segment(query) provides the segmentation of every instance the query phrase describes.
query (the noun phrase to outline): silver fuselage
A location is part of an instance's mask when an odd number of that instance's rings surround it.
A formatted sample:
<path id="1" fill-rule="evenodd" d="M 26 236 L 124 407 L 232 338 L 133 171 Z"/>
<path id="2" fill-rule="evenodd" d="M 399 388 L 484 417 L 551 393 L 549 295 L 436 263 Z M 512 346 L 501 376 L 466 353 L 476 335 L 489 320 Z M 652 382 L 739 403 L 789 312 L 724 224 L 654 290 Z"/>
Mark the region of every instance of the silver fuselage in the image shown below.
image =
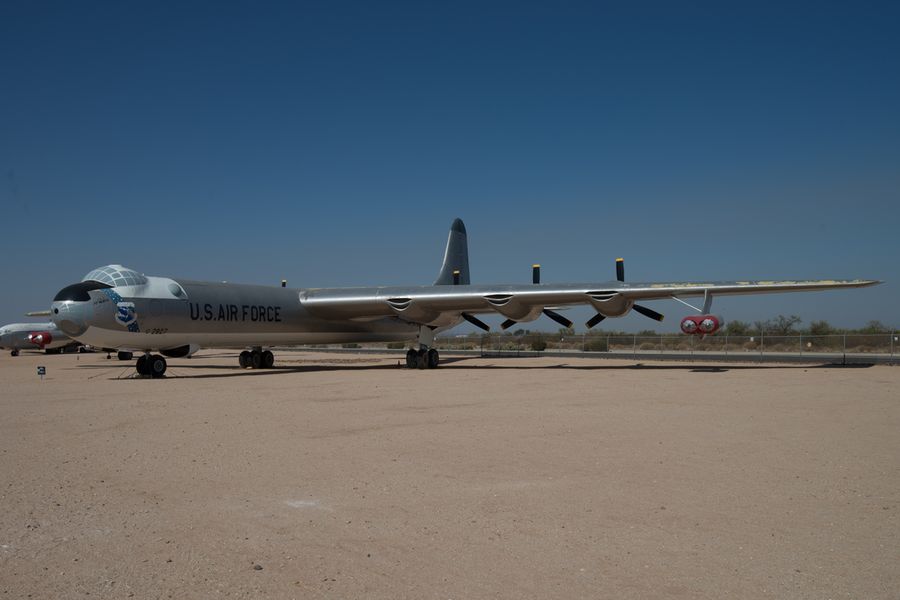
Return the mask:
<path id="1" fill-rule="evenodd" d="M 418 326 L 396 317 L 357 320 L 321 318 L 311 314 L 300 301 L 306 290 L 255 285 L 178 280 L 148 276 L 146 284 L 88 291 L 90 301 L 55 301 L 51 308 L 51 318 L 68 334 L 88 345 L 134 351 L 157 351 L 191 345 L 198 347 L 215 348 L 410 340 L 418 333 Z"/>

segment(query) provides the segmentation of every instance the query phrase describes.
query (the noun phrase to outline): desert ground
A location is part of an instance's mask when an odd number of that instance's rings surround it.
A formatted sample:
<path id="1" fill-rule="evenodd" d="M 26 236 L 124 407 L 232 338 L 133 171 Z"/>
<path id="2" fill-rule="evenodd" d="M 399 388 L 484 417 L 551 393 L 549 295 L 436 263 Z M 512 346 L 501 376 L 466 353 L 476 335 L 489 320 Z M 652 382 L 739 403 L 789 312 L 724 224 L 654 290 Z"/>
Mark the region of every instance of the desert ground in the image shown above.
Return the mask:
<path id="1" fill-rule="evenodd" d="M 846 598 L 900 598 L 900 367 L 843 368 L 808 365 L 665 363 L 563 358 L 492 359 L 446 357 L 441 369 L 422 371 L 399 368 L 399 356 L 277 352 L 275 370 L 240 371 L 235 352 L 206 351 L 191 359 L 172 359 L 165 380 L 131 379 L 132 364 L 106 359 L 105 354 L 0 356 L 0 594 L 5 598 Z M 43 381 L 35 374 L 38 364 L 48 367 Z"/>

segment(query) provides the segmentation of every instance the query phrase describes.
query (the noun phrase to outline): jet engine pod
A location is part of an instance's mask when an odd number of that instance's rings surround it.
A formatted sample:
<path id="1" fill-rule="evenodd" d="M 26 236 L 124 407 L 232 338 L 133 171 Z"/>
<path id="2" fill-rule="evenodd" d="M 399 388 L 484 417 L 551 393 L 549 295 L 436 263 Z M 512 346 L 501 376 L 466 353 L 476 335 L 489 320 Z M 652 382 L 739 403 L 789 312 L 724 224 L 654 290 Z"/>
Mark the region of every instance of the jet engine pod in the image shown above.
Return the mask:
<path id="1" fill-rule="evenodd" d="M 697 316 L 689 316 L 683 319 L 681 323 L 681 331 L 686 334 L 709 335 L 718 331 L 725 322 L 720 317 L 713 315 L 699 315 Z"/>
<path id="2" fill-rule="evenodd" d="M 48 332 L 35 332 L 28 335 L 28 340 L 42 349 L 48 344 L 52 342 L 52 335 Z"/>

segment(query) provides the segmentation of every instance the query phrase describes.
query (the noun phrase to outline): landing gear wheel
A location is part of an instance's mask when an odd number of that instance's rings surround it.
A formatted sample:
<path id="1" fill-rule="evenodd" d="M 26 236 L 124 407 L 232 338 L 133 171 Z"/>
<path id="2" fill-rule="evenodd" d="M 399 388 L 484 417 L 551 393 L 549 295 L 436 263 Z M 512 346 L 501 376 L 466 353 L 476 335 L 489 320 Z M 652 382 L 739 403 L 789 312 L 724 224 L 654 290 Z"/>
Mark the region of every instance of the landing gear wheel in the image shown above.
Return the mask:
<path id="1" fill-rule="evenodd" d="M 149 358 L 147 363 L 151 377 L 156 378 L 161 377 L 166 373 L 167 365 L 165 358 L 160 355 L 151 355 Z"/>
<path id="2" fill-rule="evenodd" d="M 150 375 L 149 364 L 149 355 L 141 355 L 137 360 L 136 366 L 136 370 L 139 375 Z"/>
<path id="3" fill-rule="evenodd" d="M 13 350 L 9 353 L 12 357 L 16 357 L 19 356 L 19 350 Z"/>
<path id="4" fill-rule="evenodd" d="M 147 362 L 147 366 L 149 367 L 150 377 L 156 378 L 165 375 L 166 371 L 166 359 L 158 354 L 154 354 Z"/>
<path id="5" fill-rule="evenodd" d="M 415 350 L 409 349 L 406 355 L 406 364 L 407 368 L 411 369 L 415 369 L 417 366 L 417 353 Z"/>
<path id="6" fill-rule="evenodd" d="M 439 354 L 437 350 L 433 349 L 429 349 L 427 352 L 427 367 L 431 369 L 437 368 L 439 363 Z"/>
<path id="7" fill-rule="evenodd" d="M 262 366 L 267 369 L 273 367 L 274 363 L 274 354 L 270 351 L 267 350 L 262 352 Z"/>
<path id="8" fill-rule="evenodd" d="M 428 362 L 427 351 L 423 350 L 419 350 L 416 357 L 417 359 L 417 368 L 422 370 L 428 367 Z"/>
<path id="9" fill-rule="evenodd" d="M 251 353 L 248 351 L 242 351 L 239 356 L 239 363 L 241 368 L 249 368 L 251 365 Z"/>
<path id="10" fill-rule="evenodd" d="M 129 361 L 133 359 L 133 352 L 119 351 L 117 355 L 118 360 L 123 361 Z"/>
<path id="11" fill-rule="evenodd" d="M 254 350 L 251 354 L 251 365 L 253 369 L 258 369 L 262 368 L 263 363 L 263 359 L 262 352 Z"/>

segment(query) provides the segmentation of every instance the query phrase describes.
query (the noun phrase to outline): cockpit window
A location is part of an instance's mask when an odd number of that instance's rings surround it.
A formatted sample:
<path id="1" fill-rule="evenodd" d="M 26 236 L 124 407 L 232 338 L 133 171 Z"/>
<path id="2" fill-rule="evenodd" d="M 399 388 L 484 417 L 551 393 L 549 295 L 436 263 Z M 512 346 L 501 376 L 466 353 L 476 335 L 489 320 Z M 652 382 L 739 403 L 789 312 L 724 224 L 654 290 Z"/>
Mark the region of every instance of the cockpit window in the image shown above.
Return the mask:
<path id="1" fill-rule="evenodd" d="M 118 287 L 143 285 L 149 282 L 145 276 L 133 270 L 121 265 L 108 265 L 94 270 L 87 274 L 82 281 L 95 281 L 105 283 L 113 287 Z"/>
<path id="2" fill-rule="evenodd" d="M 68 286 L 62 289 L 56 296 L 53 301 L 90 301 L 90 296 L 87 292 L 100 289 L 107 289 L 114 286 L 96 281 L 84 281 L 79 283 Z"/>

